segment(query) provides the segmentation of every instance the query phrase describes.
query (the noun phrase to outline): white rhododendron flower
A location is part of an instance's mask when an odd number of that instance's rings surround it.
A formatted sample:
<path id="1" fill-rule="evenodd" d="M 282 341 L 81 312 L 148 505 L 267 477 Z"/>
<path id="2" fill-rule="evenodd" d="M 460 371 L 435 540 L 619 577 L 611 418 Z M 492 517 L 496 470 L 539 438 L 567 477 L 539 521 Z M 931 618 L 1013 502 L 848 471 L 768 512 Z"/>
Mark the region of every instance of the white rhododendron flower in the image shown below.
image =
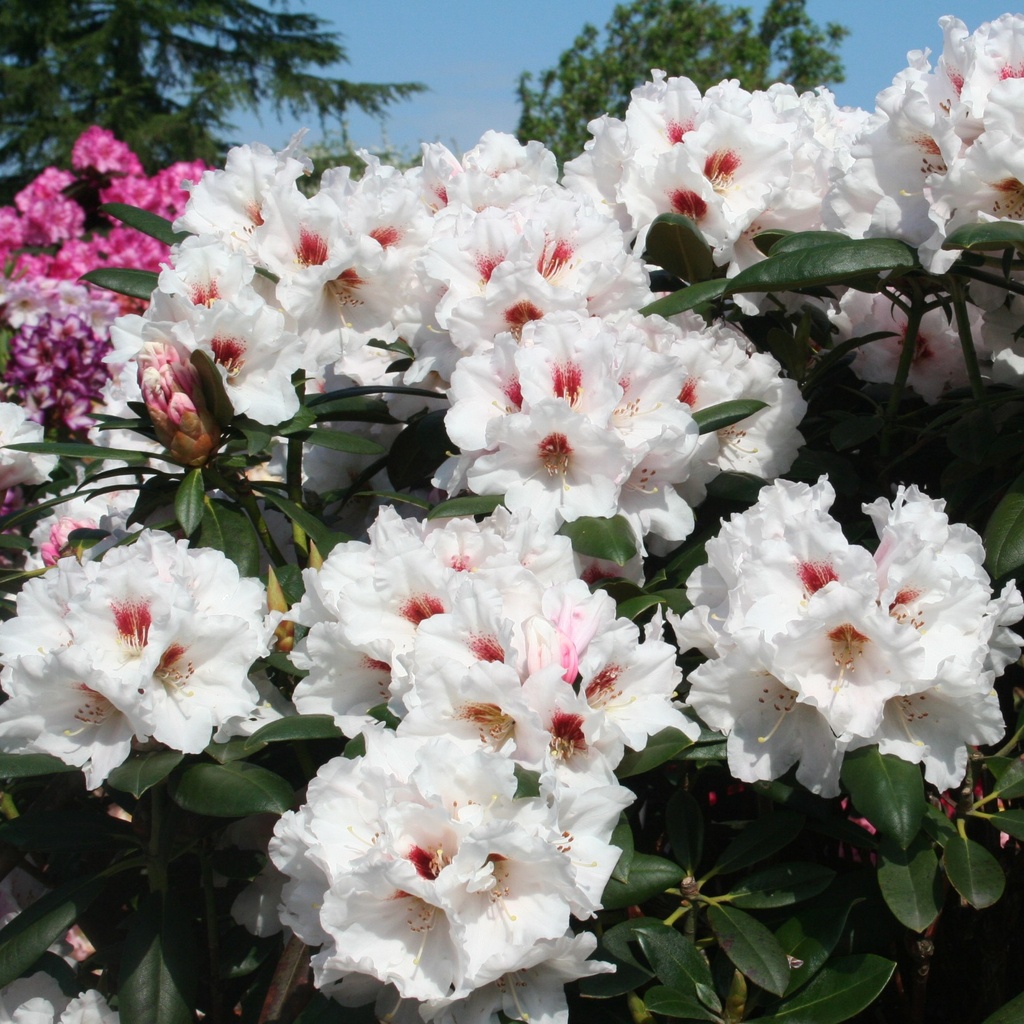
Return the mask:
<path id="1" fill-rule="evenodd" d="M 43 429 L 42 425 L 29 420 L 24 409 L 18 404 L 11 402 L 0 402 L 0 490 L 23 484 L 38 484 L 47 481 L 57 464 L 56 456 L 13 451 L 6 446 L 14 444 L 37 443 L 43 440 Z"/>

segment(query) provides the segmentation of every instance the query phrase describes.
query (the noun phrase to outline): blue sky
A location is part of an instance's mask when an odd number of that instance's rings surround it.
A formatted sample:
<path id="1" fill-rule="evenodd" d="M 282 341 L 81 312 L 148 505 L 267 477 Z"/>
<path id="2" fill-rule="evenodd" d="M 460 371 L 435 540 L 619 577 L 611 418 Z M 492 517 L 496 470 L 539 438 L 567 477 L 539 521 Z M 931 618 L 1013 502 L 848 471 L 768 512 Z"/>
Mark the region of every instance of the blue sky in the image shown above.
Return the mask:
<path id="1" fill-rule="evenodd" d="M 374 148 L 386 140 L 406 153 L 415 153 L 420 141 L 440 141 L 459 151 L 470 148 L 487 129 L 514 131 L 519 116 L 514 87 L 522 70 L 538 72 L 554 65 L 587 21 L 603 27 L 615 6 L 615 0 L 593 0 L 576 4 L 545 0 L 517 0 L 513 3 L 483 3 L 478 0 L 446 0 L 442 3 L 419 0 L 378 0 L 343 5 L 336 0 L 294 0 L 291 7 L 322 17 L 332 29 L 341 32 L 350 61 L 332 72 L 355 82 L 422 81 L 431 91 L 395 105 L 384 125 L 355 111 L 348 119 L 348 132 L 355 144 Z M 931 48 L 934 59 L 941 50 L 942 36 L 936 21 L 944 14 L 956 14 L 972 30 L 1005 12 L 1005 0 L 960 0 L 958 9 L 947 0 L 808 0 L 807 9 L 817 23 L 837 21 L 852 30 L 842 48 L 847 80 L 835 89 L 839 103 L 874 109 L 874 97 L 905 64 L 907 50 Z M 299 124 L 241 114 L 236 120 L 239 141 L 260 141 L 279 148 Z M 748 4 L 758 14 L 765 4 L 757 0 Z M 322 133 L 312 123 L 311 141 Z"/>

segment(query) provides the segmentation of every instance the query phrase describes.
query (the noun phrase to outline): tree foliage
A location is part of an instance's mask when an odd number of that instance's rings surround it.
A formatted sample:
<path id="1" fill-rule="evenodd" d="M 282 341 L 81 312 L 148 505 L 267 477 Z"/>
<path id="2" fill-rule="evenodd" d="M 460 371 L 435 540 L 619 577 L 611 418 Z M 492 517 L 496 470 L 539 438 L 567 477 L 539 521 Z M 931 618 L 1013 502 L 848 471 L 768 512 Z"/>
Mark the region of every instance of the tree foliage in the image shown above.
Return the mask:
<path id="1" fill-rule="evenodd" d="M 0 192 L 10 192 L 49 164 L 65 162 L 73 141 L 92 123 L 116 131 L 150 170 L 185 158 L 220 162 L 233 110 L 256 109 L 267 101 L 275 112 L 297 117 L 313 113 L 324 123 L 339 118 L 350 105 L 377 114 L 390 103 L 424 88 L 416 83 L 367 84 L 326 77 L 314 73 L 348 59 L 337 34 L 325 31 L 322 19 L 308 14 L 269 9 L 246 0 L 5 0 L 0 6 Z"/>
<path id="2" fill-rule="evenodd" d="M 636 84 L 648 78 L 651 68 L 661 68 L 671 75 L 686 75 L 703 90 L 725 78 L 737 78 L 746 89 L 763 89 L 776 80 L 791 83 L 800 91 L 844 80 L 843 67 L 836 51 L 849 30 L 832 22 L 820 27 L 808 17 L 804 0 L 770 0 L 759 23 L 754 22 L 749 7 L 727 8 L 712 0 L 637 0 L 617 6 L 603 32 L 587 23 L 573 45 L 560 56 L 557 67 L 541 72 L 535 89 L 530 72 L 519 77 L 518 95 L 522 110 L 517 134 L 522 141 L 536 138 L 555 151 L 561 161 L 577 156 L 589 137 L 585 125 L 603 112 L 622 117 Z"/>

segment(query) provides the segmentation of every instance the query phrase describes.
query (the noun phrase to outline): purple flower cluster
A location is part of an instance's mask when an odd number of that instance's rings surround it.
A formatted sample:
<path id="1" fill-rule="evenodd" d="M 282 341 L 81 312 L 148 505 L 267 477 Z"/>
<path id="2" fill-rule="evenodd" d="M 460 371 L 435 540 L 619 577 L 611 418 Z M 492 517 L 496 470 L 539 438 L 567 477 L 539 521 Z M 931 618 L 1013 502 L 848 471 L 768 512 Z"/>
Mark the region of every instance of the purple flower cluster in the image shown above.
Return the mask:
<path id="1" fill-rule="evenodd" d="M 57 428 L 63 432 L 79 433 L 87 430 L 95 423 L 90 415 L 110 374 L 103 360 L 110 349 L 110 342 L 105 331 L 100 332 L 90 320 L 74 314 L 56 315 L 48 313 L 21 325 L 10 339 L 8 360 L 3 379 L 9 392 L 16 396 L 31 418 L 48 429 Z"/>

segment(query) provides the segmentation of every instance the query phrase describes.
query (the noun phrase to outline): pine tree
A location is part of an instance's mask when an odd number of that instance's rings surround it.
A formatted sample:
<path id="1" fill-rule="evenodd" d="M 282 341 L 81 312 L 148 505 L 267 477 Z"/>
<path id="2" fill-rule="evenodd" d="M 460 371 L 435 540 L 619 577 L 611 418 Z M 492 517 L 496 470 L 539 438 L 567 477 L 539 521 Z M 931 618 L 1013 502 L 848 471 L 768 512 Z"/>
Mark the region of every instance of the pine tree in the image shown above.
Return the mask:
<path id="1" fill-rule="evenodd" d="M 65 161 L 77 136 L 92 123 L 112 130 L 138 154 L 150 171 L 176 160 L 199 159 L 220 163 L 231 127 L 231 112 L 270 104 L 274 111 L 298 118 L 314 114 L 322 124 L 339 119 L 350 105 L 375 115 L 394 101 L 425 88 L 417 83 L 366 84 L 319 76 L 315 72 L 347 59 L 336 33 L 325 31 L 322 19 L 308 14 L 271 9 L 245 0 L 2 0 L 0 7 L 0 200 L 48 165 Z"/>

